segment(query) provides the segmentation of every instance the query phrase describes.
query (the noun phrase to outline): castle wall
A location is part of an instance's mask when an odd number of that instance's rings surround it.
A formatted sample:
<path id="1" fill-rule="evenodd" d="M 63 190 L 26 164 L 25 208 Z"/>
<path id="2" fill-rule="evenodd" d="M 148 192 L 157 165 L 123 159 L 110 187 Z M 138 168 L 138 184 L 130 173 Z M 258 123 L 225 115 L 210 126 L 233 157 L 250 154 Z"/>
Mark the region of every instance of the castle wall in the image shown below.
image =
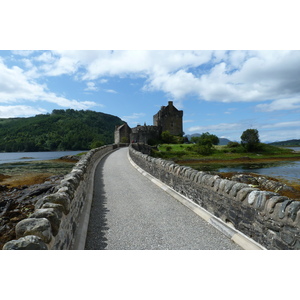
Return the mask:
<path id="1" fill-rule="evenodd" d="M 149 140 L 158 140 L 160 136 L 160 131 L 158 126 L 138 126 L 134 128 L 133 127 L 130 136 L 130 141 L 132 142 L 136 142 L 148 144 Z"/>

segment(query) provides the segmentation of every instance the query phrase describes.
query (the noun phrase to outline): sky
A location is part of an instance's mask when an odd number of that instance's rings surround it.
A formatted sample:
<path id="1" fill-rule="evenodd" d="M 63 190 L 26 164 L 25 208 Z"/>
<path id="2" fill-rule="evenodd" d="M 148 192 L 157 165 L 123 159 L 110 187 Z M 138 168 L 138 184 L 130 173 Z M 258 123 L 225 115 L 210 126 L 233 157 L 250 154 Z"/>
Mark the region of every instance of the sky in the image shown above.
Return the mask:
<path id="1" fill-rule="evenodd" d="M 171 100 L 177 108 L 184 111 L 183 124 L 185 134 L 190 134 L 208 132 L 222 138 L 239 141 L 243 131 L 250 128 L 258 129 L 261 142 L 268 142 L 291 139 L 300 139 L 300 51 L 296 50 L 231 50 L 58 50 L 42 51 L 38 50 L 1 50 L 0 55 L 0 118 L 25 117 L 49 113 L 54 109 L 92 110 L 118 116 L 132 127 L 141 124 L 153 125 L 153 115 Z"/>

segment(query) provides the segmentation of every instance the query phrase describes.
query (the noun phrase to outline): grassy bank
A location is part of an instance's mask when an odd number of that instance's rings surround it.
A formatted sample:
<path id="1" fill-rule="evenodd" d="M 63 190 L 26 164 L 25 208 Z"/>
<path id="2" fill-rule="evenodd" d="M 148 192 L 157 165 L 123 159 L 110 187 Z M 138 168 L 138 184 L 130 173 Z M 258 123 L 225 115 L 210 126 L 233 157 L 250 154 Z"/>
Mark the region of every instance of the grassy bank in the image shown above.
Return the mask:
<path id="1" fill-rule="evenodd" d="M 231 147 L 225 146 L 214 146 L 212 154 L 208 155 L 200 155 L 197 151 L 196 145 L 190 144 L 163 144 L 158 146 L 157 150 L 153 150 L 152 156 L 175 161 L 175 162 L 184 161 L 194 161 L 198 163 L 207 163 L 208 161 L 211 163 L 218 163 L 222 162 L 231 163 L 239 163 L 251 160 L 255 161 L 286 160 L 300 160 L 300 153 L 295 153 L 290 149 L 277 147 L 265 144 L 261 144 L 260 149 L 254 153 L 250 152 L 246 152 L 242 146 Z"/>

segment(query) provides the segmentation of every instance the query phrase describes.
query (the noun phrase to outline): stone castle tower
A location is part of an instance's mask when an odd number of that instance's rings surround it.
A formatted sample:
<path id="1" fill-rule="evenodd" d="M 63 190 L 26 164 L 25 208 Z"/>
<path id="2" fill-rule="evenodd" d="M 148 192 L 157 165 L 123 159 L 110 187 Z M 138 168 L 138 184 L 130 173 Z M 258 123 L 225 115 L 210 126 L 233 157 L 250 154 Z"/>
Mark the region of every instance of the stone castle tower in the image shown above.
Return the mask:
<path id="1" fill-rule="evenodd" d="M 157 126 L 161 128 L 161 132 L 168 131 L 173 135 L 182 135 L 183 133 L 183 124 L 182 126 L 183 111 L 179 110 L 174 106 L 172 101 L 168 101 L 168 106 L 162 106 L 159 112 L 153 116 L 153 120 L 154 126 Z"/>
<path id="2" fill-rule="evenodd" d="M 168 106 L 162 106 L 160 110 L 153 116 L 153 120 L 154 126 L 148 126 L 146 125 L 142 126 L 138 126 L 134 128 L 130 128 L 126 123 L 120 126 L 117 126 L 115 130 L 115 143 L 118 144 L 127 141 L 133 142 L 148 143 L 149 140 L 159 140 L 161 133 L 165 131 L 169 131 L 171 135 L 176 135 L 181 136 L 183 133 L 183 124 L 182 126 L 183 111 L 178 109 L 174 106 L 172 101 L 168 101 Z"/>

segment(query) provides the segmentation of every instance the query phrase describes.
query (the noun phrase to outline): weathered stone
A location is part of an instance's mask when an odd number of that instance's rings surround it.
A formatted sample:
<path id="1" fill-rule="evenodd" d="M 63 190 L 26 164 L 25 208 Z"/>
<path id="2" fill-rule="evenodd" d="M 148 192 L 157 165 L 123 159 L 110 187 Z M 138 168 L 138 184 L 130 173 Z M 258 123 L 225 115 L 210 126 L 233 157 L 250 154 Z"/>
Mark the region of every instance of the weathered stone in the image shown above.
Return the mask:
<path id="1" fill-rule="evenodd" d="M 224 188 L 224 192 L 227 194 L 231 193 L 230 192 L 230 191 L 235 183 L 236 182 L 230 181 L 226 183 Z"/>
<path id="2" fill-rule="evenodd" d="M 54 208 L 44 208 L 36 210 L 32 215 L 31 213 L 30 218 L 45 218 L 50 221 L 53 235 L 56 236 L 58 232 L 61 220 L 58 215 Z"/>
<path id="3" fill-rule="evenodd" d="M 288 207 L 287 211 L 288 213 L 288 217 L 290 217 L 294 222 L 297 216 L 297 214 L 300 209 L 300 202 L 298 201 L 293 201 Z"/>
<path id="4" fill-rule="evenodd" d="M 217 178 L 214 182 L 213 190 L 216 192 L 218 191 L 220 183 L 221 183 L 222 179 L 221 178 Z"/>
<path id="5" fill-rule="evenodd" d="M 40 208 L 50 208 L 54 209 L 59 218 L 61 219 L 63 214 L 63 206 L 59 204 L 53 203 L 46 203 Z"/>
<path id="6" fill-rule="evenodd" d="M 56 193 L 54 194 L 48 195 L 44 197 L 37 202 L 35 206 L 37 210 L 38 209 L 41 208 L 44 204 L 48 202 L 50 203 L 54 203 L 62 205 L 64 214 L 68 214 L 70 209 L 70 200 L 69 196 L 65 193 Z"/>
<path id="7" fill-rule="evenodd" d="M 45 243 L 49 243 L 50 242 L 52 237 L 51 230 L 51 225 L 49 221 L 45 218 L 28 218 L 30 219 L 25 219 L 19 222 L 16 226 L 16 237 L 18 238 L 29 235 L 35 235 L 41 238 Z"/>
<path id="8" fill-rule="evenodd" d="M 249 194 L 252 192 L 257 190 L 258 189 L 250 188 L 244 188 L 240 190 L 240 192 L 239 190 L 237 194 L 236 199 L 241 202 L 245 200 L 245 199 L 248 195 Z"/>
<path id="9" fill-rule="evenodd" d="M 279 215 L 278 215 L 280 219 L 283 219 L 285 216 L 285 210 L 288 205 L 289 204 L 293 201 L 291 200 L 285 200 L 281 205 L 279 213 Z"/>
<path id="10" fill-rule="evenodd" d="M 233 176 L 232 176 L 231 180 L 247 184 L 256 185 L 258 185 L 257 179 L 253 176 L 245 174 L 237 174 Z"/>
<path id="11" fill-rule="evenodd" d="M 237 194 L 240 190 L 244 188 L 248 188 L 248 185 L 241 183 L 235 183 L 232 187 L 229 193 L 229 196 L 233 197 L 235 199 L 237 195 Z"/>
<path id="12" fill-rule="evenodd" d="M 17 240 L 13 240 L 8 242 L 3 246 L 3 250 L 48 250 L 48 248 L 46 244 L 38 237 L 34 235 L 27 235 L 29 236 L 22 237 Z"/>
<path id="13" fill-rule="evenodd" d="M 266 206 L 266 211 L 270 214 L 272 214 L 274 211 L 274 207 L 275 209 L 276 204 L 284 201 L 288 199 L 287 197 L 281 196 L 275 196 L 270 199 L 269 200 Z"/>
<path id="14" fill-rule="evenodd" d="M 260 211 L 263 211 L 265 207 L 266 201 L 271 198 L 275 196 L 277 196 L 277 194 L 275 193 L 264 191 L 260 191 L 258 195 L 254 201 L 254 208 Z M 250 195 L 249 196 L 250 198 Z"/>
<path id="15" fill-rule="evenodd" d="M 258 197 L 261 197 L 261 191 L 253 191 L 248 195 L 247 200 L 250 205 L 252 205 Z"/>

